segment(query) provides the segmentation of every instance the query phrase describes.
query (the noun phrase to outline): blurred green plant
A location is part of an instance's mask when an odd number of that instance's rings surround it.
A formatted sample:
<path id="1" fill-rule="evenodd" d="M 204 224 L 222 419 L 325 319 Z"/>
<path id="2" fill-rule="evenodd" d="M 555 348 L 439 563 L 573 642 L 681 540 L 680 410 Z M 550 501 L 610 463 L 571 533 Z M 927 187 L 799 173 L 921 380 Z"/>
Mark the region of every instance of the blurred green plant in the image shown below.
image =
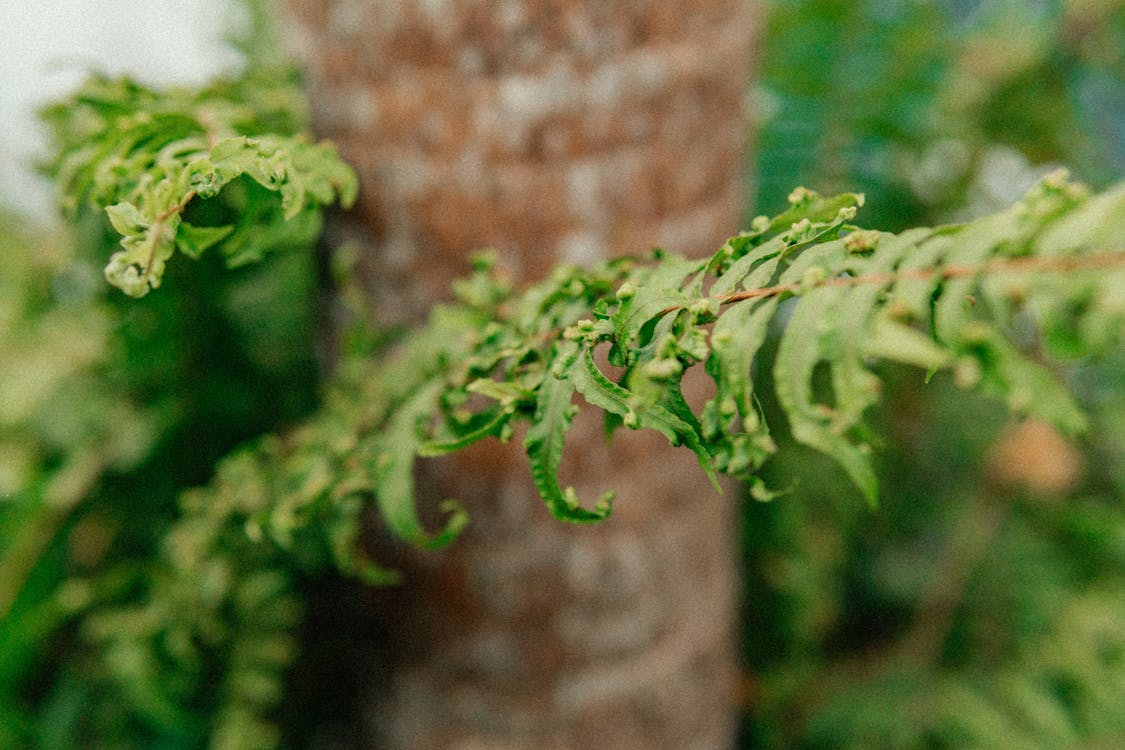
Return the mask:
<path id="1" fill-rule="evenodd" d="M 1101 358 L 1077 358 L 1059 370 L 1093 419 L 1091 431 L 1078 443 L 1012 426 L 994 404 L 968 397 L 940 375 L 924 390 L 904 370 L 886 370 L 886 398 L 871 418 L 883 440 L 877 466 L 889 489 L 877 514 L 866 513 L 821 458 L 795 447 L 782 429 L 778 458 L 765 467 L 767 481 L 783 481 L 799 470 L 802 480 L 785 503 L 745 505 L 745 650 L 748 670 L 745 747 L 1117 747 L 1125 718 L 1112 696 L 1123 679 L 1117 652 L 1125 634 L 1113 603 L 1125 592 L 1124 519 L 1125 383 L 1119 350 Z M 868 218 L 893 228 L 993 212 L 1054 163 L 1065 163 L 1095 185 L 1106 185 L 1125 173 L 1125 2 L 900 3 L 781 0 L 770 4 L 757 100 L 766 114 L 757 152 L 757 181 L 764 201 L 795 180 L 827 189 L 863 189 L 872 200 Z M 1047 466 L 1058 472 L 1055 484 L 1044 479 Z"/>
<path id="2" fill-rule="evenodd" d="M 862 190 L 871 202 L 870 223 L 893 230 L 987 213 L 1008 206 L 1053 165 L 1064 164 L 1095 187 L 1104 187 L 1125 173 L 1125 5 L 1121 0 L 1071 0 L 1060 2 L 948 0 L 940 3 L 816 0 L 770 1 L 760 57 L 759 81 L 752 98 L 761 124 L 756 153 L 756 181 L 765 211 L 793 184 L 805 184 L 823 191 Z"/>
<path id="3" fill-rule="evenodd" d="M 278 709 L 298 647 L 302 582 L 339 570 L 373 584 L 394 580 L 360 542 L 374 505 L 388 528 L 415 544 L 446 544 L 466 520 L 454 505 L 436 533 L 422 528 L 411 476 L 416 457 L 452 452 L 483 438 L 510 439 L 521 420 L 532 474 L 551 511 L 564 520 L 591 522 L 609 514 L 609 500 L 585 506 L 556 477 L 566 431 L 581 402 L 605 412 L 607 429 L 654 429 L 694 451 L 703 470 L 745 478 L 759 499 L 803 476 L 802 498 L 748 508 L 751 580 L 763 594 L 750 610 L 747 644 L 755 671 L 751 740 L 770 747 L 949 746 L 1107 740 L 1117 728 L 1112 698 L 1120 681 L 1120 496 L 1125 420 L 1120 401 L 1125 186 L 1093 196 L 1053 175 L 1015 207 L 967 224 L 889 234 L 853 225 L 861 196 L 794 191 L 779 217 L 760 217 L 708 259 L 626 258 L 588 269 L 559 268 L 540 285 L 518 291 L 484 258 L 424 326 L 377 356 L 348 356 L 318 400 L 314 354 L 315 241 L 321 204 L 352 195 L 350 175 L 329 150 L 303 141 L 302 105 L 290 70 L 251 68 L 245 76 L 196 91 L 158 95 L 132 83 L 93 79 L 76 99 L 47 113 L 60 155 L 53 163 L 74 221 L 75 255 L 36 229 L 9 229 L 24 251 L 5 283 L 3 384 L 23 396 L 0 414 L 0 449 L 15 458 L 0 479 L 7 494 L 1 506 L 0 745 L 263 748 L 281 744 Z M 1087 433 L 1101 460 L 1034 484 L 1010 456 L 1030 445 L 1026 433 L 995 448 L 989 485 L 951 469 L 976 466 L 1003 418 L 996 402 L 965 397 L 966 386 L 1007 401 L 1012 410 L 1053 422 L 1063 433 Z M 876 497 L 875 459 L 900 484 L 878 516 L 862 515 L 841 474 L 791 444 L 791 437 L 835 461 L 864 495 Z M 716 395 L 696 414 L 678 389 L 684 372 L 694 366 L 712 378 Z M 892 364 L 921 365 L 948 399 L 916 400 L 918 373 Z M 106 275 L 142 300 L 102 291 L 95 269 L 118 252 Z M 947 407 L 930 431 L 898 409 L 913 402 L 916 414 Z M 1047 454 L 1071 455 L 1068 441 L 1045 426 Z M 896 408 L 865 419 L 889 391 Z M 1079 361 L 1060 381 L 1057 359 Z M 1089 555 L 1069 555 L 1077 539 Z"/>
<path id="4" fill-rule="evenodd" d="M 252 573 L 262 553 L 238 546 L 239 535 L 225 536 L 226 554 L 245 552 L 236 572 L 215 564 L 176 589 L 161 561 L 162 549 L 173 544 L 180 492 L 213 476 L 215 462 L 238 443 L 296 420 L 317 403 L 316 305 L 321 204 L 354 196 L 355 177 L 328 146 L 308 142 L 304 100 L 294 70 L 260 54 L 240 75 L 197 90 L 153 91 L 131 81 L 94 76 L 69 100 L 43 112 L 57 153 L 49 167 L 60 185 L 70 233 L 48 232 L 5 214 L 1 228 L 6 243 L 0 345 L 0 689 L 0 747 L 196 747 L 212 736 L 216 746 L 252 746 L 252 740 L 222 740 L 244 724 L 242 705 L 276 701 L 278 670 L 261 672 L 257 665 L 289 660 L 298 609 L 283 565 Z M 166 280 L 170 288 L 141 300 L 127 300 L 99 278 L 108 258 L 106 277 L 137 297 Z M 214 690 L 214 675 L 230 675 L 227 690 Z M 160 641 L 152 652 L 135 647 L 147 637 Z M 223 602 L 223 610 L 206 609 L 207 594 Z M 273 729 L 248 733 L 267 745 Z M 262 46 L 256 35 L 244 47 Z"/>
<path id="5" fill-rule="evenodd" d="M 281 243 L 313 243 L 321 228 L 318 206 L 331 204 L 338 197 L 345 207 L 354 201 L 358 183 L 353 172 L 339 160 L 330 143 L 308 144 L 284 110 L 274 111 L 286 101 L 262 101 L 261 87 L 225 83 L 200 91 L 151 91 L 131 80 L 91 78 L 74 96 L 45 110 L 42 117 L 51 130 L 57 154 L 49 169 L 59 186 L 65 213 L 73 218 L 84 201 L 104 210 L 124 247 L 110 257 L 104 277 L 131 297 L 141 297 L 160 285 L 166 263 L 176 250 L 193 259 L 217 244 L 231 268 L 254 262 Z M 200 217 L 204 223 L 185 221 L 184 216 Z M 268 193 L 280 193 L 280 204 Z M 262 129 L 284 127 L 280 133 Z"/>

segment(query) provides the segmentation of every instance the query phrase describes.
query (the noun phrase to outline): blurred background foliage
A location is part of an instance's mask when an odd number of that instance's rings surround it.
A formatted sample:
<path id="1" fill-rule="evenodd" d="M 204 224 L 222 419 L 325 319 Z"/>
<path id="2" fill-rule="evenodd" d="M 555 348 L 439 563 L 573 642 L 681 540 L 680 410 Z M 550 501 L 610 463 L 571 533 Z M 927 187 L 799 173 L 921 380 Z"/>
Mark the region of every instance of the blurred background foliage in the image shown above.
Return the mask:
<path id="1" fill-rule="evenodd" d="M 775 487 L 799 477 L 792 494 L 771 504 L 746 504 L 743 520 L 745 694 L 748 708 L 741 745 L 748 748 L 1107 748 L 1125 745 L 1125 487 L 1125 351 L 1101 361 L 1080 360 L 1056 365 L 1094 415 L 1094 430 L 1081 444 L 1069 444 L 1041 424 L 1014 425 L 999 405 L 964 393 L 940 377 L 924 387 L 918 372 L 888 372 L 890 387 L 872 421 L 881 437 L 882 506 L 868 510 L 842 475 L 823 458 L 789 443 L 769 469 Z M 883 1 L 777 0 L 769 5 L 753 104 L 759 117 L 754 178 L 761 214 L 777 208 L 792 185 L 867 193 L 862 222 L 892 230 L 971 218 L 1009 205 L 1051 166 L 1066 165 L 1079 178 L 1098 188 L 1125 175 L 1125 4 L 1119 0 L 887 2 Z"/>
<path id="2" fill-rule="evenodd" d="M 980 214 L 1011 205 L 1050 164 L 1063 164 L 1097 189 L 1125 174 L 1125 10 L 1120 0 L 946 0 L 939 2 L 775 0 L 767 5 L 766 27 L 759 55 L 759 83 L 751 99 L 760 124 L 755 161 L 760 213 L 780 207 L 790 187 L 802 183 L 828 194 L 858 189 L 867 193 L 866 223 L 891 230 Z"/>
<path id="3" fill-rule="evenodd" d="M 209 481 L 220 458 L 248 439 L 294 422 L 317 406 L 320 371 L 316 351 L 317 257 L 312 251 L 320 223 L 301 222 L 263 262 L 231 272 L 218 256 L 169 265 L 167 288 L 142 300 L 131 300 L 104 282 L 101 269 L 119 239 L 93 205 L 82 205 L 65 231 L 46 229 L 6 212 L 0 219 L 6 260 L 0 278 L 0 577 L 0 748 L 198 747 L 213 729 L 213 713 L 231 700 L 208 686 L 218 666 L 236 658 L 223 637 L 236 613 L 198 611 L 189 583 L 167 613 L 142 605 L 154 589 L 174 590 L 165 560 L 170 531 L 181 517 L 182 490 Z M 209 658 L 204 643 L 177 643 L 176 619 L 187 632 L 216 632 Z M 267 617 L 267 608 L 260 602 L 249 619 Z M 230 210 L 215 200 L 198 211 Z M 250 582 L 254 561 L 243 559 Z M 155 653 L 138 645 L 159 642 Z M 298 121 L 278 125 L 297 130 Z"/>
<path id="4" fill-rule="evenodd" d="M 5 215 L 0 222 L 6 257 L 0 280 L 0 588 L 0 748 L 75 747 L 112 737 L 112 747 L 157 747 L 152 727 L 180 726 L 179 747 L 198 747 L 215 704 L 191 706 L 198 673 L 145 694 L 160 668 L 143 653 L 114 645 L 129 645 L 128 631 L 147 627 L 135 606 L 164 573 L 159 563 L 162 541 L 180 514 L 177 501 L 183 489 L 209 480 L 216 461 L 243 440 L 294 421 L 315 406 L 318 372 L 314 349 L 315 258 L 306 245 L 272 255 L 264 263 L 231 272 L 216 257 L 171 267 L 166 290 L 138 302 L 108 288 L 99 271 L 118 239 L 106 233 L 102 220 L 85 209 L 70 233 L 51 232 Z M 188 711 L 161 703 L 169 694 L 183 698 Z"/>
<path id="5" fill-rule="evenodd" d="M 218 460 L 249 439 L 293 423 L 316 407 L 319 400 L 318 320 L 319 274 L 315 245 L 321 226 L 319 214 L 289 223 L 283 233 L 263 224 L 248 239 L 275 249 L 260 262 L 231 271 L 216 253 L 169 266 L 165 289 L 142 300 L 130 299 L 106 284 L 101 270 L 121 239 L 95 205 L 84 202 L 65 211 L 66 230 L 45 227 L 8 209 L 0 214 L 4 258 L 0 281 L 0 748 L 184 748 L 205 747 L 272 747 L 272 729 L 255 723 L 258 703 L 275 704 L 281 688 L 279 664 L 292 663 L 292 631 L 300 615 L 284 565 L 255 557 L 231 530 L 229 498 L 217 497 L 213 508 L 193 512 L 184 490 L 210 481 Z M 251 23 L 234 45 L 246 55 L 247 70 L 208 91 L 210 98 L 239 102 L 261 126 L 284 136 L 307 129 L 307 110 L 295 71 L 280 59 L 264 22 L 266 4 L 247 1 Z M 268 199 L 266 191 L 241 182 L 215 199 L 189 207 L 192 221 L 230 214 Z M 185 545 L 203 559 L 184 577 L 176 567 Z M 64 135 L 57 107 L 41 114 L 57 143 Z M 237 560 L 241 573 L 233 577 L 229 561 Z"/>
<path id="6" fill-rule="evenodd" d="M 873 511 L 828 461 L 791 444 L 769 468 L 772 487 L 799 481 L 788 496 L 768 504 L 747 501 L 744 514 L 746 708 L 741 746 L 827 748 L 1107 748 L 1125 745 L 1125 373 L 1125 352 L 1059 367 L 1096 419 L 1085 442 L 1071 446 L 1048 429 L 1012 423 L 998 404 L 967 396 L 941 377 L 923 388 L 917 371 L 892 371 L 886 400 L 871 419 L 881 436 L 882 507 Z M 182 682 L 124 696 L 121 675 L 152 675 L 139 653 L 107 647 L 104 631 L 124 626 L 111 616 L 140 599 L 151 582 L 161 537 L 177 517 L 177 494 L 211 476 L 217 459 L 251 436 L 291 422 L 316 406 L 317 270 L 306 245 L 231 273 L 214 259 L 171 265 L 165 290 L 140 301 L 128 300 L 105 286 L 97 269 L 114 248 L 99 217 L 85 215 L 66 233 L 5 213 L 0 218 L 5 263 L 0 268 L 0 726 L 0 747 L 199 747 L 218 699 L 195 689 L 215 665 L 200 662 Z M 774 213 L 795 184 L 825 192 L 865 191 L 862 223 L 890 230 L 984 214 L 1013 202 L 1042 172 L 1061 163 L 1097 188 L 1125 174 L 1125 2 L 1117 0 L 890 2 L 886 0 L 776 0 L 766 5 L 757 87 L 749 94 L 756 116 L 755 213 Z"/>

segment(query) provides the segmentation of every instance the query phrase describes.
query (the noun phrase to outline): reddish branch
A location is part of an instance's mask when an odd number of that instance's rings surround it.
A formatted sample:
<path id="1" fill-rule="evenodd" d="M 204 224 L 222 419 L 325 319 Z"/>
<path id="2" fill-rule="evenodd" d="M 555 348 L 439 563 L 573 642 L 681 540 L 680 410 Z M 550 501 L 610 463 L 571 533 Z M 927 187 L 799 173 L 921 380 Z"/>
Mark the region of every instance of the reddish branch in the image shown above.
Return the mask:
<path id="1" fill-rule="evenodd" d="M 148 279 L 151 273 L 164 224 L 172 217 L 182 212 L 190 201 L 195 197 L 196 193 L 193 189 L 187 193 L 182 201 L 170 207 L 156 217 L 150 230 L 151 239 L 149 243 L 149 254 L 143 272 L 143 278 Z"/>
<path id="2" fill-rule="evenodd" d="M 940 268 L 909 269 L 888 273 L 833 277 L 819 282 L 817 286 L 851 286 L 863 284 L 876 284 L 883 285 L 906 279 L 931 280 L 943 280 L 987 274 L 1012 273 L 1040 273 L 1108 270 L 1125 267 L 1125 250 L 1110 250 L 1101 252 L 1052 257 L 1032 256 L 998 259 L 977 266 L 961 266 L 953 265 Z M 740 300 L 771 297 L 799 291 L 802 287 L 802 283 L 789 283 L 718 296 L 721 304 L 729 304 Z"/>

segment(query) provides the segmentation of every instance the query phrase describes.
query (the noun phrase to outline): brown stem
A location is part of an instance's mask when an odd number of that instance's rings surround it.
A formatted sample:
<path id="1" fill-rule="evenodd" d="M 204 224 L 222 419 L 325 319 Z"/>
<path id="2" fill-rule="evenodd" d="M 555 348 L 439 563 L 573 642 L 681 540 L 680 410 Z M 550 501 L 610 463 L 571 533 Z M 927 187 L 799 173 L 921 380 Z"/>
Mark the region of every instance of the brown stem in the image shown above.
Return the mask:
<path id="1" fill-rule="evenodd" d="M 150 228 L 151 233 L 150 248 L 143 275 L 147 280 L 151 273 L 152 266 L 155 260 L 157 242 L 164 224 L 169 218 L 183 211 L 187 204 L 197 195 L 194 190 L 188 192 L 180 203 L 174 205 L 156 217 L 153 224 Z"/>
<path id="2" fill-rule="evenodd" d="M 905 279 L 927 280 L 932 279 L 944 280 L 985 274 L 1047 272 L 1070 272 L 1084 270 L 1107 270 L 1125 266 L 1125 250 L 1109 250 L 1100 252 L 1059 257 L 1045 257 L 1033 256 L 999 259 L 975 266 L 951 266 L 929 269 L 912 269 L 888 273 L 835 277 L 819 282 L 824 286 L 852 286 L 864 284 L 886 284 Z M 798 291 L 802 286 L 798 283 L 791 283 L 717 296 L 722 305 L 748 299 L 771 297 Z"/>

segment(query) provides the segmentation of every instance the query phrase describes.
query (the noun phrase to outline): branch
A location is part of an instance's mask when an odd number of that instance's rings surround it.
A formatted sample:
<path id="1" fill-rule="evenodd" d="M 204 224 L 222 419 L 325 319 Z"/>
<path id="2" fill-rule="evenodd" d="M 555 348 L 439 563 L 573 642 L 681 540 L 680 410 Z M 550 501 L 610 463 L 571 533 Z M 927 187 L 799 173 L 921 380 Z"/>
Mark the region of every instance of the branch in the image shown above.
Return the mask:
<path id="1" fill-rule="evenodd" d="M 1027 256 L 997 259 L 975 266 L 954 266 L 912 269 L 887 273 L 839 276 L 819 281 L 819 285 L 837 287 L 858 286 L 868 284 L 884 286 L 906 279 L 926 281 L 942 281 L 950 279 L 1009 273 L 1029 274 L 1046 273 L 1062 273 L 1118 269 L 1125 268 L 1125 250 L 1104 250 L 1080 255 L 1058 256 Z M 774 297 L 801 291 L 804 285 L 798 282 L 743 291 L 714 297 L 724 306 L 741 300 Z M 664 312 L 671 312 L 680 308 L 670 307 Z"/>

